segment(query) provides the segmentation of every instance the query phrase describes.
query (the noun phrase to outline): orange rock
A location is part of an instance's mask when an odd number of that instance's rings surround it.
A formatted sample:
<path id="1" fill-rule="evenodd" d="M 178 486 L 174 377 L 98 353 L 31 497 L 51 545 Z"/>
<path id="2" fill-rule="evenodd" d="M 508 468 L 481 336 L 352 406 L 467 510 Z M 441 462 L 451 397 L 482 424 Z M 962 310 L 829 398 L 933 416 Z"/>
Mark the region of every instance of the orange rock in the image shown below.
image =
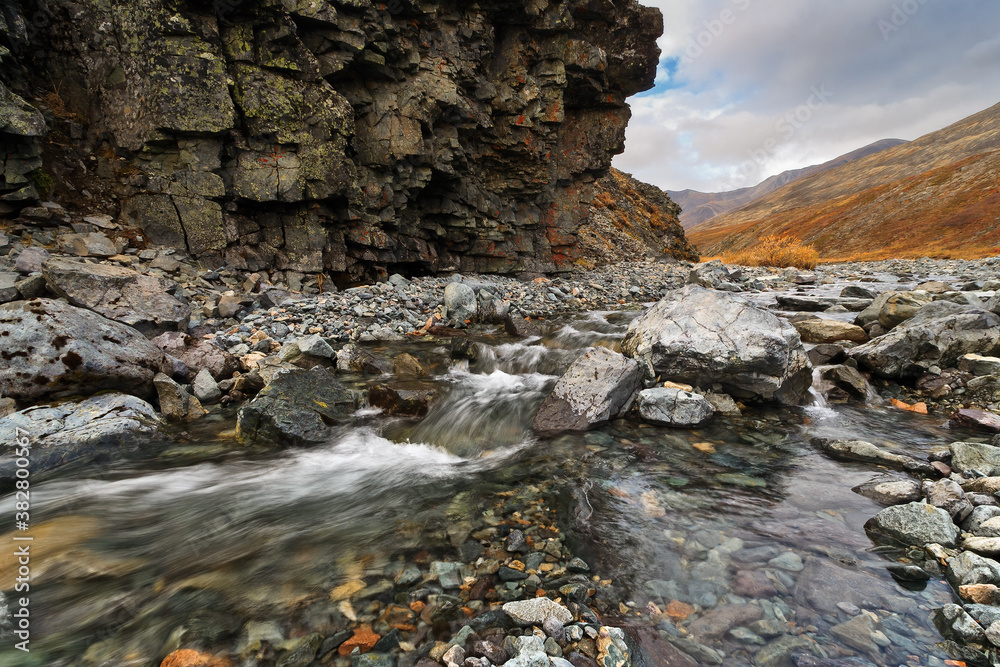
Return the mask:
<path id="1" fill-rule="evenodd" d="M 210 654 L 188 649 L 184 649 L 173 652 L 162 661 L 160 667 L 231 667 L 232 663 L 228 658 L 218 658 Z"/>
<path id="2" fill-rule="evenodd" d="M 959 594 L 961 598 L 977 604 L 993 605 L 1000 601 L 1000 590 L 997 586 L 990 584 L 976 584 L 974 585 L 965 585 L 959 587 Z"/>
<path id="3" fill-rule="evenodd" d="M 715 453 L 716 450 L 713 444 L 708 442 L 700 442 L 691 444 L 693 448 L 704 453 L 709 454 Z"/>
<path id="4" fill-rule="evenodd" d="M 355 647 L 359 647 L 362 653 L 370 651 L 379 640 L 381 636 L 375 633 L 370 626 L 364 625 L 354 631 L 352 637 L 346 640 L 338 649 L 338 653 L 343 656 L 349 655 Z"/>
<path id="5" fill-rule="evenodd" d="M 897 399 L 891 399 L 891 403 L 895 408 L 920 414 L 928 414 L 928 409 L 926 403 L 920 402 L 911 405 Z"/>
<path id="6" fill-rule="evenodd" d="M 410 603 L 410 608 L 414 613 L 419 614 L 423 611 L 426 606 L 424 602 L 418 600 Z"/>
<path id="7" fill-rule="evenodd" d="M 694 613 L 694 608 L 690 605 L 677 600 L 673 600 L 667 605 L 666 612 L 669 617 L 676 620 L 684 620 Z"/>

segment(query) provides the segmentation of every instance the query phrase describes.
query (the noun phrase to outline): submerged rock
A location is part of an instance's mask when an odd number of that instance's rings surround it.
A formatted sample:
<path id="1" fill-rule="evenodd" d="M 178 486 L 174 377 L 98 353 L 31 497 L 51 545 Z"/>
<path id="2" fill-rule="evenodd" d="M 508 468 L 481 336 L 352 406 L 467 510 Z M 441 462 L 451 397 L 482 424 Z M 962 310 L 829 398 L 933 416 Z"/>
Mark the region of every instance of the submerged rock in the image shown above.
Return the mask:
<path id="1" fill-rule="evenodd" d="M 556 384 L 549 396 L 542 403 L 531 426 L 535 431 L 552 432 L 571 430 L 586 430 L 616 417 L 626 410 L 641 387 L 642 371 L 638 362 L 602 347 L 598 347 L 588 352 L 574 362 Z"/>
<path id="2" fill-rule="evenodd" d="M 879 465 L 883 465 L 900 470 L 929 472 L 931 469 L 929 464 L 909 456 L 892 453 L 873 444 L 859 440 L 829 440 L 819 439 L 815 441 L 820 445 L 823 452 L 832 458 L 840 460 L 865 462 Z"/>
<path id="3" fill-rule="evenodd" d="M 158 373 L 171 373 L 172 366 L 160 350 L 135 329 L 85 309 L 75 307 L 59 300 L 38 299 L 0 305 L 0 395 L 21 400 L 32 400 L 91 394 L 104 390 L 115 390 L 150 398 L 153 392 L 152 378 Z"/>
<path id="4" fill-rule="evenodd" d="M 106 393 L 76 402 L 65 402 L 54 405 L 32 407 L 0 419 L 0 488 L 11 488 L 15 479 L 17 442 L 26 435 L 31 446 L 29 470 L 33 473 L 53 470 L 60 467 L 114 461 L 132 456 L 155 453 L 167 439 L 160 433 L 161 422 L 153 406 L 136 397 L 118 393 Z"/>
<path id="5" fill-rule="evenodd" d="M 641 362 L 649 376 L 707 387 L 717 383 L 736 398 L 753 398 L 796 405 L 803 399 L 811 383 L 811 368 L 798 333 L 775 315 L 732 295 L 698 287 L 689 286 L 671 293 L 630 325 L 622 344 L 622 353 Z"/>
<path id="6" fill-rule="evenodd" d="M 318 366 L 310 370 L 288 370 L 275 374 L 270 383 L 262 389 L 255 399 L 243 406 L 238 413 L 237 436 L 242 444 L 262 444 L 276 446 L 287 446 L 317 444 L 326 441 L 330 435 L 330 427 L 348 420 L 360 404 L 360 397 L 342 384 L 324 368 Z"/>
<path id="7" fill-rule="evenodd" d="M 503 604 L 503 611 L 517 623 L 523 626 L 537 625 L 541 626 L 548 618 L 553 618 L 565 625 L 573 621 L 573 615 L 568 609 L 546 597 L 540 597 L 533 599 L 511 602 Z"/>

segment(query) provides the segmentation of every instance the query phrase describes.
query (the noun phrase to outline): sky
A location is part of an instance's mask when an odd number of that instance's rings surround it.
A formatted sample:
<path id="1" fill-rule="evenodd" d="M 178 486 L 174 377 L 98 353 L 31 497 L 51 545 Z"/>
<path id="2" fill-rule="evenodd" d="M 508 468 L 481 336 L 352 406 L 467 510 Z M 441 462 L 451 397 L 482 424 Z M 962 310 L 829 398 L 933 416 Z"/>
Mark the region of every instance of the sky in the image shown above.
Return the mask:
<path id="1" fill-rule="evenodd" d="M 781 171 L 817 164 L 887 137 L 912 140 L 1000 102 L 1000 3 L 996 0 L 639 0 L 663 11 L 665 27 L 655 88 L 630 99 L 633 115 L 628 128 L 625 153 L 615 159 L 614 166 L 667 190 L 725 191 L 753 185 Z"/>

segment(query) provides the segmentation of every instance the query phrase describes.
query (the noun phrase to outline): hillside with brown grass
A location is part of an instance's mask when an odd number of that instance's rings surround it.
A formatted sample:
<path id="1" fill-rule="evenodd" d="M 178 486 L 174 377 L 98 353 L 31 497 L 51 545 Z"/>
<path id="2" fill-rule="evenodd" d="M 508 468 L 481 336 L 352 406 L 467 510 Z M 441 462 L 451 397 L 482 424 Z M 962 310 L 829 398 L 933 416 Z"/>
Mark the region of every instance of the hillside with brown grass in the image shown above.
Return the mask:
<path id="1" fill-rule="evenodd" d="M 978 257 L 1000 254 L 1000 104 L 946 128 L 844 166 L 796 181 L 738 210 L 696 226 L 687 235 L 705 255 L 719 255 L 750 248 L 766 236 L 791 236 L 816 247 L 823 260 L 928 256 L 937 257 Z"/>

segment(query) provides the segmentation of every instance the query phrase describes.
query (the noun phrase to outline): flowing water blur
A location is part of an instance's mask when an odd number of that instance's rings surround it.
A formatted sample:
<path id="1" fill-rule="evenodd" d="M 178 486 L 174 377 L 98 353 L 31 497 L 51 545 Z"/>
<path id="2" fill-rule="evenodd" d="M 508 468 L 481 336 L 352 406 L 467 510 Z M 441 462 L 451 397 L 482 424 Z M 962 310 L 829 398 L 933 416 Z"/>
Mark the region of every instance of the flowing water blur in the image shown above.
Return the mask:
<path id="1" fill-rule="evenodd" d="M 3 665 L 157 664 L 182 628 L 201 627 L 222 646 L 231 645 L 246 622 L 272 620 L 311 631 L 317 624 L 300 610 L 351 578 L 385 572 L 418 550 L 447 551 L 454 528 L 479 510 L 480 496 L 554 479 L 552 498 L 573 549 L 622 595 L 624 617 L 676 600 L 704 609 L 755 597 L 753 587 L 735 583 L 749 571 L 766 574 L 759 595 L 771 618 L 810 630 L 833 656 L 855 652 L 828 633 L 831 626 L 851 617 L 837 590 L 853 588 L 852 598 L 883 610 L 882 628 L 890 640 L 883 664 L 944 665 L 929 611 L 952 600 L 949 588 L 935 581 L 919 592 L 901 589 L 884 569 L 889 561 L 872 551 L 861 525 L 881 508 L 850 490 L 875 475 L 870 467 L 830 461 L 809 442 L 814 437 L 860 438 L 922 454 L 964 435 L 946 431 L 937 419 L 871 405 L 752 410 L 740 418 L 720 418 L 698 430 L 674 430 L 621 420 L 589 433 L 537 440 L 528 428 L 534 412 L 561 372 L 584 350 L 595 345 L 617 346 L 633 313 L 593 313 L 551 325 L 542 337 L 525 341 L 485 338 L 475 345 L 475 359 L 453 363 L 440 345 L 412 343 L 405 349 L 436 365 L 443 398 L 421 422 L 367 415 L 336 433 L 325 446 L 252 456 L 233 445 L 226 420 L 191 436 L 200 445 L 169 452 L 155 461 L 95 470 L 32 487 L 35 516 L 32 653 L 0 652 Z M 725 634 L 711 646 L 727 653 L 725 665 L 754 664 L 740 638 Z M 0 502 L 3 515 L 13 513 L 12 496 Z"/>

